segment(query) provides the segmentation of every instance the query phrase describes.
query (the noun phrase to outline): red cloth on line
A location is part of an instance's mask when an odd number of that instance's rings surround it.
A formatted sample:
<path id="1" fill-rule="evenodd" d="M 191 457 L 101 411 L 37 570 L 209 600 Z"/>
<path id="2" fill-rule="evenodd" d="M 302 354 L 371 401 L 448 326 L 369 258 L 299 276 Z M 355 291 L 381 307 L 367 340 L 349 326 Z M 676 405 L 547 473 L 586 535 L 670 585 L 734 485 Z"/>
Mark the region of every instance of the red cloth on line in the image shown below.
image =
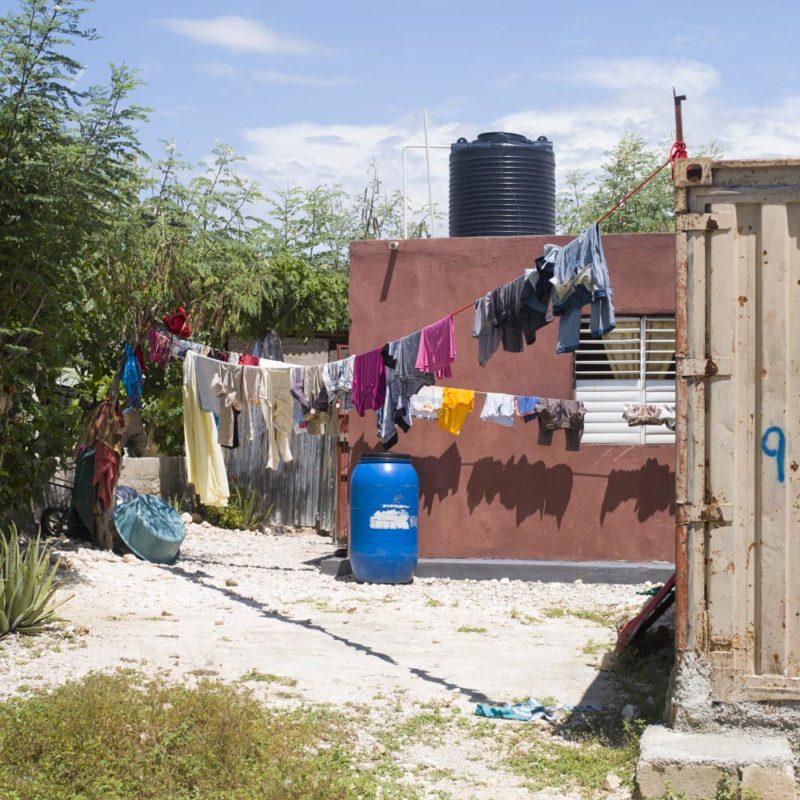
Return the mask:
<path id="1" fill-rule="evenodd" d="M 171 314 L 164 316 L 162 321 L 167 329 L 173 334 L 185 339 L 189 338 L 191 334 L 191 330 L 188 321 L 188 315 L 182 305 Z"/>
<path id="2" fill-rule="evenodd" d="M 249 354 L 239 354 L 239 365 L 259 366 L 259 357 Z"/>

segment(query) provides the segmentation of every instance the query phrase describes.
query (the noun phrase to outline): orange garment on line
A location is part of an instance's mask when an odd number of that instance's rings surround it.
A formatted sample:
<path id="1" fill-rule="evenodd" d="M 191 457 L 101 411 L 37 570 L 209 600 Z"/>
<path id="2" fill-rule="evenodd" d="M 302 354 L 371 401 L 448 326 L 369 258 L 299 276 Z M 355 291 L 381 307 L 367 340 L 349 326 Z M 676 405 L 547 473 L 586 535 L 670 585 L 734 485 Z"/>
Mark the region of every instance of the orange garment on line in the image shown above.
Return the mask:
<path id="1" fill-rule="evenodd" d="M 443 388 L 442 406 L 438 418 L 438 425 L 446 431 L 454 435 L 458 435 L 467 417 L 473 411 L 475 392 L 470 390 Z"/>

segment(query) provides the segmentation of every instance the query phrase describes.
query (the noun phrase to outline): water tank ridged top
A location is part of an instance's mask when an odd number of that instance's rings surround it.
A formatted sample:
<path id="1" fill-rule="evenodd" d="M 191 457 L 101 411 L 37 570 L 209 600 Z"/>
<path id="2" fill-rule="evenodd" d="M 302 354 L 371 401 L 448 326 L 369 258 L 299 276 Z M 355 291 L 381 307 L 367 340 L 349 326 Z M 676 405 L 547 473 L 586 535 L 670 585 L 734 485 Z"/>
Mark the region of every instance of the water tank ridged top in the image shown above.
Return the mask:
<path id="1" fill-rule="evenodd" d="M 449 232 L 451 237 L 555 234 L 555 161 L 552 142 L 542 135 L 533 141 L 519 134 L 500 132 L 481 133 L 474 142 L 461 138 L 450 147 Z"/>

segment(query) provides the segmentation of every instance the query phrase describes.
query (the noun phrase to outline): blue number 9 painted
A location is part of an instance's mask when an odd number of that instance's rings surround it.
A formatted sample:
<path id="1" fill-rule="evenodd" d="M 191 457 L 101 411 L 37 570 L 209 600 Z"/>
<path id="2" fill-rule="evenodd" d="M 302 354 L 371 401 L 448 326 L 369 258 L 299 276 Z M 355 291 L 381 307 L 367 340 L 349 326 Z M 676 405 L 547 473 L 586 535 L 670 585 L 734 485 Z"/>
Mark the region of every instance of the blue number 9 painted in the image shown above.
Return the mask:
<path id="1" fill-rule="evenodd" d="M 777 465 L 777 477 L 779 483 L 783 483 L 785 479 L 785 460 L 786 438 L 785 434 L 781 428 L 777 426 L 771 426 L 764 432 L 761 442 L 761 449 L 766 456 L 776 459 Z M 777 438 L 777 443 L 774 448 L 770 446 L 770 437 L 774 434 Z"/>

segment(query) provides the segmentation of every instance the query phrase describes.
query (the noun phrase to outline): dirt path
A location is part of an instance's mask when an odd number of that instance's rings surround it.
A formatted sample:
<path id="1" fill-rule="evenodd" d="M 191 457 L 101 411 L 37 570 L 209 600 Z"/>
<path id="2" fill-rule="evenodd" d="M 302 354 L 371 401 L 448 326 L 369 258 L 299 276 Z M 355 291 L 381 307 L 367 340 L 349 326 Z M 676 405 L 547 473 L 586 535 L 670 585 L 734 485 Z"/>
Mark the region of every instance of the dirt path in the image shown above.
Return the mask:
<path id="1" fill-rule="evenodd" d="M 636 587 L 527 583 L 507 580 L 486 582 L 421 579 L 408 586 L 363 585 L 322 575 L 316 563 L 332 549 L 329 540 L 306 533 L 274 535 L 227 531 L 191 524 L 177 565 L 162 567 L 68 543 L 60 549 L 69 566 L 68 581 L 60 596 L 74 595 L 61 611 L 69 623 L 64 632 L 26 639 L 13 637 L 0 642 L 0 698 L 81 676 L 92 670 L 131 667 L 188 683 L 204 677 L 246 682 L 265 701 L 290 706 L 302 702 L 327 704 L 363 721 L 365 759 L 384 758 L 388 750 L 399 768 L 397 780 L 433 788 L 430 797 L 516 798 L 531 797 L 518 778 L 502 771 L 495 750 L 520 724 L 475 719 L 473 704 L 548 697 L 563 703 L 613 705 L 613 691 L 605 675 L 595 669 L 599 645 L 613 640 L 613 632 L 599 623 L 603 614 L 619 615 L 642 602 Z M 471 726 L 483 725 L 476 737 Z"/>

